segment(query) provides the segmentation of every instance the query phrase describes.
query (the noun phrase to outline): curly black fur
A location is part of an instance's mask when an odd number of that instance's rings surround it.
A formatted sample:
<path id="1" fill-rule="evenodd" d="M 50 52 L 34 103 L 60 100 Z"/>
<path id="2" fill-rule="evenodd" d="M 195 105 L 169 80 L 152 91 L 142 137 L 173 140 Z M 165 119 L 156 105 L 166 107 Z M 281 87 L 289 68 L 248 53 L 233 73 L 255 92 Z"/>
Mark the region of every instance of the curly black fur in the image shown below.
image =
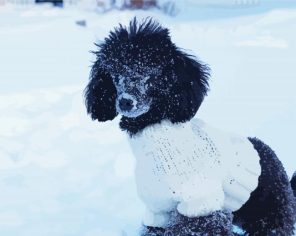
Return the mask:
<path id="1" fill-rule="evenodd" d="M 294 192 L 294 196 L 296 197 L 296 171 L 293 175 L 293 176 L 291 180 L 291 185 Z"/>
<path id="2" fill-rule="evenodd" d="M 121 129 L 128 131 L 131 134 L 135 134 L 147 126 L 155 123 L 159 123 L 162 119 L 167 119 L 174 123 L 179 122 L 184 122 L 191 119 L 195 115 L 208 91 L 208 84 L 209 68 L 198 61 L 194 57 L 184 53 L 172 43 L 170 37 L 168 29 L 162 27 L 151 19 L 147 19 L 140 24 L 134 19 L 127 28 L 120 26 L 110 33 L 109 37 L 105 38 L 104 42 L 98 45 L 99 49 L 96 53 L 97 59 L 92 68 L 90 76 L 90 80 L 85 93 L 87 110 L 91 117 L 99 121 L 112 120 L 117 115 L 115 107 L 116 91 L 112 81 L 111 74 L 115 77 L 123 73 L 127 66 L 142 73 L 151 70 L 151 76 L 154 76 L 149 94 L 153 98 L 153 102 L 149 112 L 135 118 L 122 117 L 120 124 Z M 160 74 L 154 75 L 152 68 L 159 68 Z M 136 62 L 143 66 L 134 66 Z"/>
<path id="3" fill-rule="evenodd" d="M 165 229 L 161 228 L 146 227 L 141 234 L 141 236 L 207 236 L 212 235 L 219 236 L 231 236 L 236 235 L 232 231 L 232 214 L 229 212 L 220 211 L 216 211 L 206 216 L 196 217 L 186 217 L 174 211 L 175 217 L 174 224 L 170 226 Z"/>
<path id="4" fill-rule="evenodd" d="M 93 65 L 90 76 L 91 79 L 85 90 L 86 104 L 88 114 L 90 114 L 93 120 L 104 121 L 111 120 L 115 118 L 117 114 L 115 107 L 116 93 L 116 89 L 108 73 L 103 70 L 100 70 L 99 63 L 101 62 L 97 61 Z"/>
<path id="5" fill-rule="evenodd" d="M 249 138 L 254 147 L 257 151 L 260 157 L 260 163 L 262 170 L 259 180 L 259 184 L 255 191 L 252 192 L 250 198 L 238 211 L 234 212 L 234 223 L 239 225 L 250 235 L 267 236 L 271 235 L 280 236 L 286 236 L 293 235 L 293 231 L 296 218 L 296 200 L 293 194 L 289 180 L 283 166 L 272 149 L 257 138 Z"/>

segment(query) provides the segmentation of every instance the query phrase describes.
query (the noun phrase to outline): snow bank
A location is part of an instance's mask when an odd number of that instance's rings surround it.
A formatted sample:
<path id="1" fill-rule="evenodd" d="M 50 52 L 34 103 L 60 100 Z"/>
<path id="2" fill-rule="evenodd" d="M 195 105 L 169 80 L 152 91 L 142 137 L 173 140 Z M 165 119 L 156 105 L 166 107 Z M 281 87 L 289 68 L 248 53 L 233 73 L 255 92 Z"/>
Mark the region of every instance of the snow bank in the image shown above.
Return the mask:
<path id="1" fill-rule="evenodd" d="M 21 235 L 104 236 L 125 234 L 131 236 L 136 235 L 143 209 L 142 203 L 138 200 L 133 177 L 134 160 L 124 135 L 117 127 L 118 120 L 100 124 L 93 122 L 87 117 L 83 102 L 83 89 L 87 82 L 89 67 L 94 57 L 88 52 L 94 49 L 93 42 L 104 38 L 110 29 L 120 22 L 125 24 L 136 14 L 142 17 L 151 15 L 170 28 L 173 40 L 181 47 L 188 49 L 210 65 L 212 69 L 211 91 L 197 116 L 217 127 L 245 135 L 258 136 L 272 146 L 280 157 L 290 175 L 296 169 L 294 154 L 294 133 L 296 133 L 296 117 L 295 72 L 294 68 L 296 48 L 295 21 L 296 9 L 280 9 L 272 11 L 261 11 L 258 15 L 243 14 L 239 17 L 223 17 L 229 11 L 224 9 L 216 9 L 212 19 L 210 13 L 199 22 L 200 16 L 181 14 L 176 18 L 162 15 L 158 11 L 144 12 L 111 12 L 105 15 L 98 15 L 85 11 L 53 9 L 48 7 L 34 8 L 24 10 L 17 10 L 10 8 L 1 9 L 0 32 L 0 162 L 0 234 L 8 236 Z M 82 27 L 74 23 L 78 20 L 86 20 L 88 27 Z M 216 20 L 217 16 L 222 16 L 221 20 Z"/>

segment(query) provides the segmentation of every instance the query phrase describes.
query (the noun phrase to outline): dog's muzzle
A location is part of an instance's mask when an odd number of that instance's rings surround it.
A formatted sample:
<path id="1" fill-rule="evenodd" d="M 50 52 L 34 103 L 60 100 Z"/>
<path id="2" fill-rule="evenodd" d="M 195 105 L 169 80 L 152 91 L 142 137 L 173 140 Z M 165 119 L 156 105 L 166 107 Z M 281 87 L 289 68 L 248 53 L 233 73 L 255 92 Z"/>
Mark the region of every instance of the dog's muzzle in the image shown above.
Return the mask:
<path id="1" fill-rule="evenodd" d="M 127 93 L 121 93 L 123 94 L 119 95 L 117 102 L 117 110 L 118 108 L 120 112 L 127 113 L 131 112 L 136 109 L 137 105 L 137 101 L 134 96 L 131 95 Z"/>
<path id="2" fill-rule="evenodd" d="M 145 100 L 137 99 L 134 96 L 127 93 L 122 93 L 118 98 L 116 104 L 116 108 L 117 112 L 127 117 L 136 117 L 145 113 L 150 109 L 150 105 L 151 103 L 150 101 L 146 102 Z"/>

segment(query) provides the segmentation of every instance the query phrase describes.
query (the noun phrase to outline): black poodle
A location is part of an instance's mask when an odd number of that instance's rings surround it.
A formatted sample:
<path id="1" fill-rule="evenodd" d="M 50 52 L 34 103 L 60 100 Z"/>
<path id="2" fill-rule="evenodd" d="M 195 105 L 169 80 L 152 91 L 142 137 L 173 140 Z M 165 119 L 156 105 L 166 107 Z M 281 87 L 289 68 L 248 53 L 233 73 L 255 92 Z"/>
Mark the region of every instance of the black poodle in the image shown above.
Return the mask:
<path id="1" fill-rule="evenodd" d="M 200 120 L 194 117 L 208 91 L 209 68 L 193 57 L 183 52 L 172 43 L 168 29 L 162 27 L 151 19 L 147 19 L 140 23 L 133 19 L 128 28 L 119 25 L 99 46 L 99 50 L 95 53 L 97 58 L 91 70 L 90 79 L 85 91 L 86 107 L 93 120 L 104 121 L 111 120 L 121 113 L 120 127 L 129 134 L 132 149 L 137 159 L 136 176 L 138 192 L 148 209 L 143 221 L 144 225 L 141 235 L 170 235 L 174 236 L 205 235 L 234 235 L 232 228 L 233 224 L 241 227 L 247 235 L 281 235 L 285 236 L 292 235 L 296 218 L 296 201 L 291 184 L 296 191 L 296 176 L 290 183 L 284 168 L 272 149 L 257 138 L 247 138 L 226 133 L 212 128 Z"/>

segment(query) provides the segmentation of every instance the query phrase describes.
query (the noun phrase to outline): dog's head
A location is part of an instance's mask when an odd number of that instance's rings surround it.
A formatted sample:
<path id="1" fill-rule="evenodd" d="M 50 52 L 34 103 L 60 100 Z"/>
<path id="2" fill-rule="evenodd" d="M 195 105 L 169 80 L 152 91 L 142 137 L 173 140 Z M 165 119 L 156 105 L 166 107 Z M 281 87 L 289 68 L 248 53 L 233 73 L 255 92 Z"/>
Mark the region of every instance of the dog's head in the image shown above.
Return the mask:
<path id="1" fill-rule="evenodd" d="M 103 43 L 98 45 L 99 49 L 96 53 L 97 59 L 92 68 L 90 76 L 90 81 L 85 91 L 87 111 L 93 119 L 100 121 L 112 120 L 117 114 L 121 114 L 125 120 L 134 121 L 149 117 L 153 114 L 155 123 L 163 119 L 167 119 L 173 122 L 183 122 L 192 118 L 196 113 L 208 91 L 208 83 L 209 69 L 191 56 L 186 54 L 176 47 L 171 41 L 168 29 L 162 27 L 157 23 L 149 19 L 139 24 L 135 18 L 130 24 L 128 28 L 121 26 L 110 33 L 109 37 L 105 39 Z"/>

